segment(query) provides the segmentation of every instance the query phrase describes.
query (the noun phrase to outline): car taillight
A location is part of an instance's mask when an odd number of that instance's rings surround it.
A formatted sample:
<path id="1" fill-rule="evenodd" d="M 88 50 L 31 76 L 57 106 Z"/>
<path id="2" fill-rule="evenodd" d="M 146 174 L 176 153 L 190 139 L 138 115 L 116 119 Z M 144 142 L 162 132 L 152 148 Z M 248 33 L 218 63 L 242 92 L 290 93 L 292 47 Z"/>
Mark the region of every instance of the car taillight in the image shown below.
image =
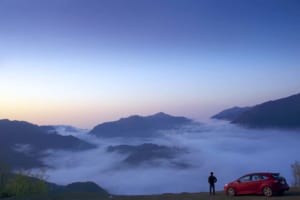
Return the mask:
<path id="1" fill-rule="evenodd" d="M 285 184 L 285 180 L 275 180 L 272 182 L 277 183 Z"/>

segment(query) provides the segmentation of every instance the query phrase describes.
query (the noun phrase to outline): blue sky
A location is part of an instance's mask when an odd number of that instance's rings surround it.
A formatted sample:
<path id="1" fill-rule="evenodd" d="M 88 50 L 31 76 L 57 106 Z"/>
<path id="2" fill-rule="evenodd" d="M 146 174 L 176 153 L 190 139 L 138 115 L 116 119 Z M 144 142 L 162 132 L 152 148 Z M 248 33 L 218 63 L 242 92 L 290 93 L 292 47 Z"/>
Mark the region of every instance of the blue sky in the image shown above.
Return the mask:
<path id="1" fill-rule="evenodd" d="M 147 115 L 162 111 L 175 115 L 182 115 L 202 121 L 221 110 L 235 105 L 244 106 L 299 93 L 300 83 L 300 1 L 294 0 L 146 0 L 0 0 L 0 118 L 5 118 L 29 121 L 40 124 L 69 124 L 85 128 L 89 128 L 101 122 L 113 120 L 133 114 Z"/>

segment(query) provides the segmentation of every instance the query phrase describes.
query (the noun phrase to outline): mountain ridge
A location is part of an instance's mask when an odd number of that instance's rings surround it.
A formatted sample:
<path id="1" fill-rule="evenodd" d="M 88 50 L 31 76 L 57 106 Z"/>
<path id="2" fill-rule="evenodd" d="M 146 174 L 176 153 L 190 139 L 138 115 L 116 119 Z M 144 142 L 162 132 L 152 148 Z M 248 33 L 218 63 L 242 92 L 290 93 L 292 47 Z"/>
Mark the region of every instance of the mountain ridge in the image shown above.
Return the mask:
<path id="1" fill-rule="evenodd" d="M 251 109 L 253 107 L 241 107 L 236 106 L 232 107 L 228 109 L 226 109 L 220 112 L 215 115 L 214 114 L 211 118 L 215 119 L 226 120 L 231 121 L 239 117 L 239 115 L 240 115 L 244 112 Z"/>
<path id="2" fill-rule="evenodd" d="M 121 144 L 123 145 L 108 146 L 106 150 L 109 153 L 114 152 L 126 155 L 126 157 L 120 162 L 120 166 L 125 164 L 125 166 L 128 165 L 132 167 L 137 167 L 144 164 L 152 165 L 157 166 L 161 165 L 160 161 L 165 161 L 173 167 L 180 168 L 188 168 L 190 164 L 180 161 L 176 160 L 177 156 L 183 155 L 188 153 L 187 149 L 173 146 L 168 146 L 151 143 L 145 143 L 137 145 L 127 145 Z"/>
<path id="3" fill-rule="evenodd" d="M 212 118 L 229 120 L 232 124 L 236 124 L 244 126 L 251 128 L 282 128 L 289 129 L 300 128 L 300 93 L 289 96 L 264 102 L 251 107 L 235 107 L 221 111 L 221 112 L 213 116 Z"/>
<path id="4" fill-rule="evenodd" d="M 116 121 L 106 122 L 98 125 L 93 128 L 88 134 L 93 134 L 100 137 L 150 137 L 158 131 L 163 130 L 173 129 L 180 126 L 189 124 L 193 122 L 192 120 L 184 117 L 173 116 L 160 112 L 153 115 L 147 116 L 133 115 L 126 118 L 122 118 Z"/>
<path id="5" fill-rule="evenodd" d="M 49 149 L 70 150 L 75 151 L 86 150 L 91 149 L 96 147 L 95 145 L 88 143 L 73 136 L 64 136 L 54 133 L 50 134 L 45 130 L 37 125 L 25 121 L 21 121 L 4 119 L 0 121 L 0 159 L 6 160 L 11 166 L 19 168 L 25 168 L 40 167 L 44 165 L 39 159 L 47 155 L 43 152 Z"/>
<path id="6" fill-rule="evenodd" d="M 262 128 L 266 127 L 293 128 L 300 128 L 300 93 L 275 100 L 268 101 L 261 104 L 256 105 L 249 110 L 241 114 L 239 117 L 232 121 L 233 124 L 239 124 L 251 127 L 255 127 Z"/>

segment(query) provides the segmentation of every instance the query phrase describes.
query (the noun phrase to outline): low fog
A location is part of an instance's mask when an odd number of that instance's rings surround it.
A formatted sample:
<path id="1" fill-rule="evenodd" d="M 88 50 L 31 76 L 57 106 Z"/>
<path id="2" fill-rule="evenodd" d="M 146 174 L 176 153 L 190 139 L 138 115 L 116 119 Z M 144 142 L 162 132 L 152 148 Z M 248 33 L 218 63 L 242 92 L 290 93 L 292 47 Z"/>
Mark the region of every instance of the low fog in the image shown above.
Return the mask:
<path id="1" fill-rule="evenodd" d="M 99 138 L 89 135 L 84 131 L 80 134 L 76 133 L 76 136 L 87 141 L 98 145 L 98 149 L 80 152 L 52 151 L 49 157 L 45 158 L 44 162 L 52 167 L 47 170 L 48 181 L 54 182 L 58 184 L 67 184 L 77 181 L 93 181 L 113 194 L 148 194 L 207 191 L 208 187 L 207 178 L 212 170 L 218 179 L 216 186 L 216 190 L 222 190 L 225 183 L 232 181 L 246 173 L 257 172 L 280 172 L 291 185 L 292 181 L 291 164 L 300 159 L 299 154 L 300 135 L 299 131 L 294 131 L 263 129 L 246 129 L 232 124 L 216 122 L 205 124 L 200 124 L 182 128 L 177 130 L 167 131 L 160 133 L 161 137 L 151 138 L 146 139 L 118 138 L 109 139 Z M 123 165 L 122 162 L 128 155 L 115 152 L 107 152 L 108 146 L 113 146 L 126 144 L 131 145 L 140 145 L 145 143 L 150 143 L 183 149 L 185 149 L 185 153 L 179 155 L 171 160 L 165 159 L 157 159 L 158 164 L 148 163 L 144 163 L 140 165 L 130 166 Z M 187 167 L 179 168 L 169 164 L 173 162 L 185 163 Z M 62 134 L 66 135 L 65 130 Z"/>

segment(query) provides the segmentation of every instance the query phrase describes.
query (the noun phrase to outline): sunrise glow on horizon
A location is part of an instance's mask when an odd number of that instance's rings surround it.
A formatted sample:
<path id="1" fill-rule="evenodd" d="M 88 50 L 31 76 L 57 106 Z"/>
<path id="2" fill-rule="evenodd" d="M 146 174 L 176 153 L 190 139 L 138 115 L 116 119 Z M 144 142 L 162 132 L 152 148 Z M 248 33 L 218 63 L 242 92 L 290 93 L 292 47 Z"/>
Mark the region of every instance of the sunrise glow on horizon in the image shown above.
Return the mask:
<path id="1" fill-rule="evenodd" d="M 160 1 L 138 0 L 121 1 L 83 0 L 0 0 L 0 119 L 23 120 L 41 125 L 48 124 L 68 124 L 83 128 L 91 128 L 100 123 L 114 120 L 136 114 L 143 115 L 150 115 L 161 111 L 169 114 L 187 117 L 201 121 L 224 109 L 234 106 L 250 106 L 267 101 L 292 95 L 300 92 L 300 14 L 300 2 L 296 0 L 196 0 L 184 1 L 170 0 Z"/>

